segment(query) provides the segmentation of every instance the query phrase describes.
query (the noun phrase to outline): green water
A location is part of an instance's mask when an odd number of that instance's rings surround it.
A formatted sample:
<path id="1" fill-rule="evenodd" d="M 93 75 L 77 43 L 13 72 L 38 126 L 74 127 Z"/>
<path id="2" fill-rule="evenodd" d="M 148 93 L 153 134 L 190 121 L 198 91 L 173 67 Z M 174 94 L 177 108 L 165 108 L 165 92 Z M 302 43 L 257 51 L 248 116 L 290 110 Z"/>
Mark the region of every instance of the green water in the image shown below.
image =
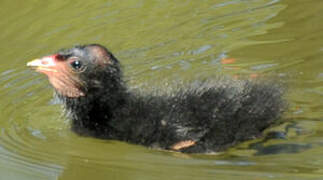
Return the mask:
<path id="1" fill-rule="evenodd" d="M 0 147 L 0 180 L 37 180 L 52 179 L 56 180 L 103 179 L 138 179 L 142 180 L 161 179 L 191 180 L 216 179 L 262 180 L 273 179 L 323 179 L 323 1 L 317 0 L 190 0 L 172 1 L 168 0 L 150 1 L 146 0 L 76 1 L 54 1 L 30 0 L 24 1 L 10 0 L 1 0 L 0 5 Z M 288 138 L 272 140 L 259 139 L 241 144 L 217 155 L 190 155 L 159 151 L 115 141 L 106 141 L 76 136 L 70 131 L 68 120 L 62 115 L 60 107 L 52 97 L 52 90 L 45 77 L 30 70 L 24 65 L 30 60 L 53 52 L 60 48 L 82 43 L 99 43 L 108 47 L 122 63 L 127 80 L 132 87 L 141 89 L 171 87 L 171 82 L 188 79 L 212 78 L 220 74 L 236 78 L 245 77 L 255 78 L 265 76 L 287 85 L 289 89 L 286 95 L 290 107 L 282 119 L 283 123 L 268 130 L 286 132 Z"/>

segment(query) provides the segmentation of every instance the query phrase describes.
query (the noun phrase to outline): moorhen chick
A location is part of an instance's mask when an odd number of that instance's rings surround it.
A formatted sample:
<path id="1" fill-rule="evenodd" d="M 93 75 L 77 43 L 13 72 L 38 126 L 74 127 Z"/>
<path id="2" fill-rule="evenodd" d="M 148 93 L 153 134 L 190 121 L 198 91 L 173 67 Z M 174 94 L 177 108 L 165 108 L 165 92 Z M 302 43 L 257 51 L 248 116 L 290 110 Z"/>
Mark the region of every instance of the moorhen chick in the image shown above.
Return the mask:
<path id="1" fill-rule="evenodd" d="M 172 92 L 158 93 L 146 93 L 130 90 L 124 80 L 119 62 L 113 54 L 103 46 L 98 44 L 88 44 L 61 50 L 54 54 L 31 61 L 27 65 L 48 76 L 49 81 L 54 88 L 57 96 L 62 102 L 71 121 L 71 129 L 79 135 L 90 136 L 98 138 L 119 140 L 150 147 L 189 153 L 202 153 L 222 151 L 231 146 L 243 141 L 259 137 L 264 129 L 268 128 L 274 121 L 280 118 L 285 108 L 282 90 L 279 86 L 272 83 L 246 80 L 229 80 L 225 78 L 217 78 L 216 82 L 209 81 L 195 82 Z"/>

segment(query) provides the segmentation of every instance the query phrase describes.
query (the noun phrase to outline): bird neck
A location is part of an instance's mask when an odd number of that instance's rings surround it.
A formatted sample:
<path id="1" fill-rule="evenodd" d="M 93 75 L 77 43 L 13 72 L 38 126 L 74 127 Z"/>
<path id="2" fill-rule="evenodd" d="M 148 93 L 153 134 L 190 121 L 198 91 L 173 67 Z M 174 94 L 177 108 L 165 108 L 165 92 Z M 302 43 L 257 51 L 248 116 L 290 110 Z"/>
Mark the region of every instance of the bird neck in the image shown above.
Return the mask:
<path id="1" fill-rule="evenodd" d="M 100 92 L 92 93 L 86 95 L 78 98 L 59 97 L 63 102 L 66 112 L 67 116 L 71 119 L 72 130 L 79 134 L 99 137 L 102 136 L 102 138 L 108 138 L 109 134 L 113 133 L 113 121 L 116 117 L 115 111 L 122 108 L 126 104 L 128 95 L 126 88 L 121 84 L 118 86 L 113 86 L 113 88 L 106 88 Z"/>

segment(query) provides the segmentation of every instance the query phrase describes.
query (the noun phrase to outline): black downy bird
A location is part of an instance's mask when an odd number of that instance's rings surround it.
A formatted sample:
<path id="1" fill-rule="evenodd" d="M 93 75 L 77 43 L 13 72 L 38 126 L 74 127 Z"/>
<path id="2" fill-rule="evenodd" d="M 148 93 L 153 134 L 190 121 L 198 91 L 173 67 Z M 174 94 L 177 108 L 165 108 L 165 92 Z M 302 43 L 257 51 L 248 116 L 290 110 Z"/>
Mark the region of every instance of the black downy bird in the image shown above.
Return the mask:
<path id="1" fill-rule="evenodd" d="M 96 137 L 97 138 L 118 140 L 150 147 L 189 153 L 204 153 L 221 151 L 240 142 L 259 137 L 264 129 L 269 127 L 274 121 L 280 118 L 285 108 L 282 91 L 280 87 L 272 83 L 258 82 L 247 80 L 219 80 L 214 83 L 207 81 L 181 88 L 171 93 L 157 94 L 151 94 L 139 93 L 129 89 L 124 81 L 119 62 L 110 51 L 100 44 L 89 44 L 61 50 L 54 54 L 31 61 L 27 65 L 48 76 L 49 81 L 54 88 L 57 96 L 63 103 L 67 115 L 71 120 L 71 129 L 79 135 Z"/>

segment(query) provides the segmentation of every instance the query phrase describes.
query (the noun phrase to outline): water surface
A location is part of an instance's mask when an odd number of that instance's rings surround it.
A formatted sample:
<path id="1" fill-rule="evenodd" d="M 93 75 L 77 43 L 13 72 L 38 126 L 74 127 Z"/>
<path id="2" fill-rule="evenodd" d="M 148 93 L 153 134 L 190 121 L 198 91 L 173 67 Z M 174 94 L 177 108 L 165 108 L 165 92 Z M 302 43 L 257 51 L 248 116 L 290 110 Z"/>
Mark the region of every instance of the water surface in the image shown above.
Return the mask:
<path id="1" fill-rule="evenodd" d="M 256 179 L 323 179 L 323 40 L 323 1 L 313 0 L 234 0 L 172 1 L 168 0 L 152 1 L 145 0 L 103 1 L 52 1 L 31 0 L 25 1 L 5 0 L 0 2 L 0 40 L 0 169 L 0 180 L 17 179 L 35 180 L 54 179 L 64 180 L 81 179 L 200 179 Z M 173 82 L 214 77 L 220 75 L 231 76 L 235 78 L 248 78 L 269 77 L 289 87 L 286 97 L 291 107 L 281 120 L 283 123 L 267 130 L 266 134 L 275 131 L 286 133 L 286 139 L 270 139 L 262 138 L 244 143 L 216 155 L 190 155 L 153 150 L 116 141 L 108 141 L 76 136 L 69 129 L 69 121 L 62 115 L 60 106 L 52 97 L 52 90 L 45 77 L 28 69 L 25 65 L 29 60 L 51 53 L 61 48 L 83 43 L 99 43 L 108 47 L 122 63 L 128 83 L 134 88 L 171 88 Z"/>

